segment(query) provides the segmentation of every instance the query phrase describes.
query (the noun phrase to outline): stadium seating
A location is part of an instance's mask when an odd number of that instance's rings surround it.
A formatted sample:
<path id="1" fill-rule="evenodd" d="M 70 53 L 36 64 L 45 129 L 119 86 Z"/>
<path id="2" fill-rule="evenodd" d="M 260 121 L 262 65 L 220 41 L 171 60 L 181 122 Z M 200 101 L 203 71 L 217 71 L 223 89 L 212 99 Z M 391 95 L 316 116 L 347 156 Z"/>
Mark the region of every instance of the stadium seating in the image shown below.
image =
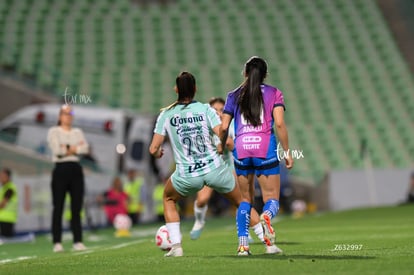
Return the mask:
<path id="1" fill-rule="evenodd" d="M 291 147 L 303 150 L 305 158 L 297 161 L 293 174 L 318 179 L 329 169 L 347 169 L 364 167 L 359 153 L 361 141 L 365 138 L 374 167 L 407 167 L 414 164 L 414 83 L 412 75 L 404 61 L 374 0 L 359 1 L 337 0 L 277 0 L 200 1 L 184 0 L 157 2 L 146 1 L 146 5 L 134 4 L 127 0 L 91 0 L 85 1 L 23 0 L 19 1 L 0 1 L 0 61 L 2 65 L 14 65 L 18 73 L 35 77 L 38 84 L 53 91 L 57 97 L 62 95 L 66 86 L 91 95 L 92 103 L 133 109 L 139 112 L 156 114 L 160 108 L 169 104 L 176 98 L 173 89 L 175 77 L 182 69 L 192 71 L 197 78 L 199 101 L 206 101 L 213 96 L 223 96 L 243 80 L 241 73 L 243 62 L 252 55 L 264 56 L 269 64 L 268 83 L 275 85 L 284 92 L 287 108 L 286 117 L 290 132 Z"/>

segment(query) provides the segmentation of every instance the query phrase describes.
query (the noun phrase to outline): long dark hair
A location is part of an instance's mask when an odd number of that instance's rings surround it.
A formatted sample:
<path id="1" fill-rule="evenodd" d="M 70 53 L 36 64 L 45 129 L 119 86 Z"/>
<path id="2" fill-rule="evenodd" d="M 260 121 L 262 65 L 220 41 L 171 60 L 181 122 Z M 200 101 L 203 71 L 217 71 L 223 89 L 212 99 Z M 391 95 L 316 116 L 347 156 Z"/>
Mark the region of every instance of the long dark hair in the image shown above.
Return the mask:
<path id="1" fill-rule="evenodd" d="M 241 86 L 241 92 L 238 98 L 238 104 L 240 108 L 241 113 L 244 117 L 248 123 L 256 127 L 262 124 L 260 117 L 262 111 L 263 105 L 263 98 L 260 85 L 262 84 L 267 74 L 267 63 L 261 58 L 254 56 L 249 59 L 246 63 L 244 69 L 244 73 L 246 77 L 245 81 Z"/>
<path id="2" fill-rule="evenodd" d="M 176 85 L 178 92 L 178 98 L 173 104 L 163 109 L 170 109 L 174 107 L 178 104 L 185 101 L 191 101 L 194 97 L 196 89 L 196 82 L 195 78 L 191 73 L 184 71 L 179 74 L 176 79 Z M 189 103 L 189 102 L 183 107 L 184 109 Z"/>

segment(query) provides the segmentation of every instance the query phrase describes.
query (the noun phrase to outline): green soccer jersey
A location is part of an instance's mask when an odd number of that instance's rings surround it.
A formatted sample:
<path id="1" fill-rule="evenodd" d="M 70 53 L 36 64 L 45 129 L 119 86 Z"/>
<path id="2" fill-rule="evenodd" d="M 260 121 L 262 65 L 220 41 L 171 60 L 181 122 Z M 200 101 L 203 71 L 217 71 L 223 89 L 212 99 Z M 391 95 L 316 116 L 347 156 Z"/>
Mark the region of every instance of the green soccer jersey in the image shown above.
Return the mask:
<path id="1" fill-rule="evenodd" d="M 200 102 L 194 101 L 186 106 L 183 104 L 178 104 L 173 108 L 162 111 L 158 117 L 154 132 L 155 133 L 165 136 L 168 134 L 172 147 L 176 164 L 176 172 L 183 177 L 192 177 L 206 174 L 224 164 L 222 157 L 218 154 L 217 149 L 213 142 L 213 138 L 214 134 L 212 129 L 221 123 L 219 118 L 214 109 Z"/>

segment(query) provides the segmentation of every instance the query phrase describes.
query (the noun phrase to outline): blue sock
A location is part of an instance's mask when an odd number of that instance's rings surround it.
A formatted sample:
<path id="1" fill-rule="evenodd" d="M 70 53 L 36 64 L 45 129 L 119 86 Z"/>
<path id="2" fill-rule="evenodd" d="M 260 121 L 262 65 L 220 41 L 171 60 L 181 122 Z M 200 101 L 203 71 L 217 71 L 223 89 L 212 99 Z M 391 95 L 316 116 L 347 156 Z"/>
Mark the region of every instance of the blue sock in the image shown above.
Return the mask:
<path id="1" fill-rule="evenodd" d="M 251 204 L 247 202 L 242 202 L 239 206 L 237 212 L 236 221 L 239 240 L 239 244 L 244 246 L 248 246 L 248 242 L 247 238 L 249 230 L 250 218 Z"/>
<path id="2" fill-rule="evenodd" d="M 279 201 L 274 199 L 269 199 L 265 204 L 263 208 L 263 213 L 269 216 L 271 219 L 274 218 L 277 214 L 279 210 Z"/>

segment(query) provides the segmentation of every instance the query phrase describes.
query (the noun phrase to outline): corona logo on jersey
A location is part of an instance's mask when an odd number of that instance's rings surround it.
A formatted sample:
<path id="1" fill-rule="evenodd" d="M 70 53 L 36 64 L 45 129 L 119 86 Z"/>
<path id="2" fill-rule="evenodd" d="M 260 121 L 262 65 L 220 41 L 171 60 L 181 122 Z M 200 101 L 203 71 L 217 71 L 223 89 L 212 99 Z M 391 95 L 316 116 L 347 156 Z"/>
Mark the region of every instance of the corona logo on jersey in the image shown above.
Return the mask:
<path id="1" fill-rule="evenodd" d="M 170 124 L 175 127 L 176 127 L 182 124 L 192 123 L 196 122 L 200 122 L 205 120 L 204 115 L 195 115 L 197 116 L 187 117 L 183 117 L 175 116 L 170 119 Z"/>

